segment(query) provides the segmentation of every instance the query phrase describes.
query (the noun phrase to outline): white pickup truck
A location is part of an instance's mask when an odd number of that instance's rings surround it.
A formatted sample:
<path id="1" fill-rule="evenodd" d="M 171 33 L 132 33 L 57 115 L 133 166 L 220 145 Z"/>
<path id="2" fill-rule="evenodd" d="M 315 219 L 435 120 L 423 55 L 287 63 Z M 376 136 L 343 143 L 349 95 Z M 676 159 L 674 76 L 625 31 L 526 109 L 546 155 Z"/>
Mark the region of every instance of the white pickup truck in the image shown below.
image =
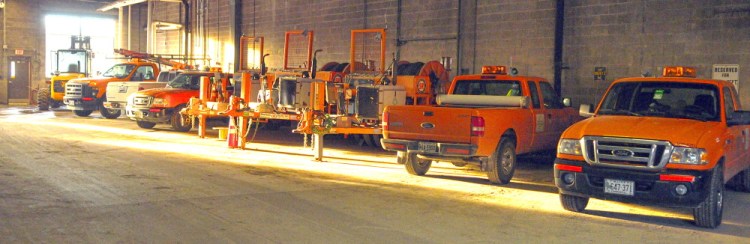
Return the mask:
<path id="1" fill-rule="evenodd" d="M 165 88 L 168 82 L 183 71 L 166 71 L 164 72 L 160 72 L 155 82 L 111 82 L 107 85 L 106 92 L 106 101 L 102 103 L 105 108 L 110 109 L 125 110 L 127 99 L 130 95 L 138 91 L 157 88 Z"/>

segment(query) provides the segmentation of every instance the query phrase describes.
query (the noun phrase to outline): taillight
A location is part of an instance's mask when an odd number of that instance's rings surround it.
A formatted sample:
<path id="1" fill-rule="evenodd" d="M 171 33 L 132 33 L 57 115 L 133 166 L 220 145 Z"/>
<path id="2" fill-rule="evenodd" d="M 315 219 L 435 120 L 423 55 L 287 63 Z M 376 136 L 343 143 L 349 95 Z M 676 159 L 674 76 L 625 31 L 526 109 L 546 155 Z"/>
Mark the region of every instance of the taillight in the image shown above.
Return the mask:
<path id="1" fill-rule="evenodd" d="M 471 136 L 480 136 L 478 137 L 484 136 L 485 128 L 485 121 L 483 117 L 473 116 L 471 118 Z"/>
<path id="2" fill-rule="evenodd" d="M 95 100 L 91 97 L 83 97 L 82 100 L 85 101 L 92 101 Z"/>
<path id="3" fill-rule="evenodd" d="M 138 87 L 138 91 L 141 91 L 145 89 L 144 87 Z"/>
<path id="4" fill-rule="evenodd" d="M 388 130 L 388 123 L 389 113 L 386 111 L 384 111 L 382 117 L 382 129 L 384 130 Z"/>

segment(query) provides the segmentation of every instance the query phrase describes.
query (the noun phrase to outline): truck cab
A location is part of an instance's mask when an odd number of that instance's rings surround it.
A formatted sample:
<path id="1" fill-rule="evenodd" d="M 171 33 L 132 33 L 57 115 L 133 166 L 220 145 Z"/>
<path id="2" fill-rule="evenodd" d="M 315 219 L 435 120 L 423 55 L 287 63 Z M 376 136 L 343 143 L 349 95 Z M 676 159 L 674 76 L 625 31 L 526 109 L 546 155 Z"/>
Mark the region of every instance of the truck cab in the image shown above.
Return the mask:
<path id="1" fill-rule="evenodd" d="M 145 129 L 149 129 L 160 123 L 169 123 L 174 130 L 182 132 L 186 132 L 192 129 L 193 125 L 190 117 L 180 114 L 180 110 L 187 107 L 188 103 L 192 97 L 197 97 L 200 95 L 201 77 L 207 77 L 211 78 L 215 77 L 216 73 L 205 71 L 185 71 L 177 76 L 169 82 L 165 88 L 150 89 L 136 92 L 128 97 L 128 101 L 126 107 L 126 114 L 131 120 L 135 120 L 138 126 Z M 222 78 L 229 78 L 229 75 L 222 75 Z"/>
<path id="2" fill-rule="evenodd" d="M 619 79 L 613 82 L 594 112 L 590 112 L 591 105 L 581 105 L 580 114 L 589 118 L 570 126 L 560 137 L 554 171 L 555 182 L 560 191 L 560 199 L 564 208 L 571 211 L 580 212 L 584 210 L 590 197 L 627 202 L 646 203 L 663 206 L 692 208 L 696 226 L 714 228 L 720 224 L 724 202 L 724 184 L 736 175 L 746 191 L 750 190 L 750 113 L 741 110 L 739 97 L 733 84 L 725 81 L 696 78 L 695 69 L 687 67 L 666 67 L 662 77 L 643 77 Z"/>
<path id="3" fill-rule="evenodd" d="M 64 101 L 68 108 L 74 111 L 77 116 L 85 117 L 89 115 L 95 110 L 99 110 L 102 115 L 107 118 L 116 118 L 120 116 L 121 111 L 104 107 L 102 103 L 106 101 L 106 89 L 109 82 L 118 81 L 155 81 L 160 69 L 156 63 L 149 62 L 138 59 L 131 59 L 129 62 L 121 63 L 115 65 L 105 72 L 101 77 L 72 79 L 66 84 Z"/>

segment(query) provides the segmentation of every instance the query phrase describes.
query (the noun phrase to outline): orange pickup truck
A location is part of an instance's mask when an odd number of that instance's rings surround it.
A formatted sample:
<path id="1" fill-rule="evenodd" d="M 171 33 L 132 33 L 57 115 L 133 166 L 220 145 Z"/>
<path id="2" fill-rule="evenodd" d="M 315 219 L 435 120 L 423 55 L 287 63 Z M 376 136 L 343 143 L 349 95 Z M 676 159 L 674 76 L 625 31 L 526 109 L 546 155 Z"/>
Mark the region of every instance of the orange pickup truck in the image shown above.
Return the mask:
<path id="1" fill-rule="evenodd" d="M 539 151 L 554 150 L 558 139 L 563 130 L 579 119 L 575 110 L 569 107 L 570 99 L 560 100 L 550 84 L 544 78 L 525 76 L 508 76 L 504 66 L 484 66 L 482 74 L 475 75 L 463 75 L 455 77 L 449 88 L 448 95 L 441 95 L 437 97 L 438 106 L 387 106 L 383 113 L 383 138 L 380 143 L 384 149 L 398 152 L 398 163 L 404 163 L 408 172 L 415 175 L 424 175 L 429 169 L 433 161 L 443 161 L 450 162 L 457 166 L 472 164 L 479 165 L 482 170 L 487 172 L 490 181 L 497 184 L 509 183 L 516 169 L 516 155 Z"/>
<path id="2" fill-rule="evenodd" d="M 613 81 L 595 112 L 591 113 L 591 105 L 581 105 L 580 114 L 589 118 L 573 125 L 563 133 L 559 142 L 554 172 L 555 182 L 560 191 L 560 199 L 564 209 L 579 212 L 585 209 L 590 197 L 627 202 L 644 203 L 666 206 L 692 208 L 696 226 L 714 228 L 720 224 L 724 205 L 724 184 L 733 177 L 745 191 L 750 191 L 750 111 L 741 111 L 739 97 L 734 86 L 730 82 L 695 78 L 695 69 L 684 67 L 666 67 L 663 77 L 649 77 L 627 78 Z"/>

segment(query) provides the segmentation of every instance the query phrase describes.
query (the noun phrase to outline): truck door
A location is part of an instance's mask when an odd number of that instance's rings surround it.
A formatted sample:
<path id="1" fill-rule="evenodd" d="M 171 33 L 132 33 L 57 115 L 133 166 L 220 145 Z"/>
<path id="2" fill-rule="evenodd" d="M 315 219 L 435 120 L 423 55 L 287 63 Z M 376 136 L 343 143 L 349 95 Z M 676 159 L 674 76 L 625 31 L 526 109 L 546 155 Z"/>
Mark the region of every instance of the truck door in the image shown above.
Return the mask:
<path id="1" fill-rule="evenodd" d="M 545 142 L 538 137 L 543 136 L 547 133 L 546 116 L 547 116 L 542 105 L 541 98 L 538 87 L 537 82 L 530 80 L 526 82 L 529 90 L 531 104 L 531 108 L 530 110 L 533 116 L 532 117 L 534 124 L 533 136 L 531 137 L 530 148 L 531 151 L 536 151 L 542 148 Z"/>
<path id="2" fill-rule="evenodd" d="M 555 148 L 558 140 L 563 131 L 566 129 L 569 120 L 564 110 L 564 106 L 551 85 L 545 81 L 539 81 L 539 85 L 542 97 L 544 112 L 545 116 L 544 121 L 545 126 L 544 131 L 541 135 L 537 136 L 542 148 Z"/>
<path id="3" fill-rule="evenodd" d="M 748 159 L 750 155 L 750 129 L 746 125 L 737 125 L 728 127 L 727 132 L 724 139 L 726 144 L 725 149 L 725 179 L 728 180 L 728 176 L 732 176 L 738 173 L 748 167 L 750 163 Z M 725 114 L 727 118 L 730 118 L 735 110 L 740 110 L 735 105 L 736 92 L 728 87 L 723 87 L 723 98 Z"/>

